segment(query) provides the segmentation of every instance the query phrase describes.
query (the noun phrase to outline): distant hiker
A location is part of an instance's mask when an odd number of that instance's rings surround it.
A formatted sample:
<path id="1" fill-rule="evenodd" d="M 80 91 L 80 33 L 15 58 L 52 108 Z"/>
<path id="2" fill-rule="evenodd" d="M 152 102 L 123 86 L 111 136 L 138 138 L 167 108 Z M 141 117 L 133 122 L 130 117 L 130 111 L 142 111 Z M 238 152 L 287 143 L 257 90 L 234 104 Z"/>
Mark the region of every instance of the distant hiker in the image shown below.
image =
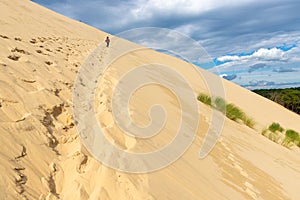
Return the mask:
<path id="1" fill-rule="evenodd" d="M 109 47 L 110 39 L 107 35 L 107 37 L 105 41 L 107 45 L 105 46 L 108 47 Z"/>

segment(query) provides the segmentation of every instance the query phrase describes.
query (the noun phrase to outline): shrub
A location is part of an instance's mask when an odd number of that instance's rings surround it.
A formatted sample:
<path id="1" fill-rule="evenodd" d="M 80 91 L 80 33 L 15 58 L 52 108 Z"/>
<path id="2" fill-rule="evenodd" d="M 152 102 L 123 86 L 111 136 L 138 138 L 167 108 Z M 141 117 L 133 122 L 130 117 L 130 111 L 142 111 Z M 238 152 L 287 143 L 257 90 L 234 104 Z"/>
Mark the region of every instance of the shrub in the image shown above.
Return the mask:
<path id="1" fill-rule="evenodd" d="M 236 121 L 239 119 L 243 119 L 245 117 L 245 113 L 242 111 L 237 107 L 233 104 L 227 104 L 226 107 L 226 116 L 230 119 Z"/>
<path id="2" fill-rule="evenodd" d="M 197 98 L 198 100 L 207 105 L 211 105 L 209 106 L 213 105 L 211 104 L 212 102 L 211 97 L 205 94 L 201 93 L 200 93 Z"/>
<path id="3" fill-rule="evenodd" d="M 273 131 L 273 133 L 277 131 L 282 132 L 283 132 L 284 129 L 283 129 L 279 123 L 277 123 L 273 122 L 268 128 L 272 133 Z"/>
<path id="4" fill-rule="evenodd" d="M 299 141 L 299 133 L 293 130 L 290 129 L 286 131 L 286 137 L 288 140 L 292 142 Z"/>

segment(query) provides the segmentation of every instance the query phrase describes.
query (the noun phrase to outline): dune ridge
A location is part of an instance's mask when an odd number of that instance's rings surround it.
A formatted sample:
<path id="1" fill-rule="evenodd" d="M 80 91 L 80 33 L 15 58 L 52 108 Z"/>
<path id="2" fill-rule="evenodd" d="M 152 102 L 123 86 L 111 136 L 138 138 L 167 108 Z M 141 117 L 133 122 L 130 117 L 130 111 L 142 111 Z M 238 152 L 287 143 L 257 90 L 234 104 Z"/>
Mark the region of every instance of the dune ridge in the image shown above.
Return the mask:
<path id="1" fill-rule="evenodd" d="M 199 102 L 199 127 L 194 141 L 182 157 L 171 165 L 155 172 L 143 174 L 131 174 L 111 169 L 98 162 L 83 145 L 77 133 L 72 110 L 72 97 L 75 78 L 81 65 L 89 54 L 109 35 L 77 21 L 72 20 L 29 1 L 3 0 L 0 4 L 0 53 L 0 164 L 0 199 L 214 199 L 300 199 L 297 183 L 300 179 L 300 149 L 295 147 L 288 149 L 269 140 L 260 134 L 262 129 L 274 122 L 278 122 L 283 126 L 300 132 L 300 116 L 278 105 L 228 81 L 223 81 L 227 101 L 236 104 L 256 121 L 254 129 L 230 120 L 226 118 L 221 136 L 212 152 L 204 159 L 199 159 L 199 152 L 205 135 L 211 123 L 212 109 Z M 113 119 L 111 112 L 112 90 L 122 76 L 131 69 L 154 62 L 170 66 L 191 82 L 196 97 L 199 92 L 208 92 L 205 81 L 200 79 L 188 63 L 167 55 L 145 48 L 125 56 L 113 63 L 99 81 L 96 93 L 96 110 L 97 118 L 104 128 L 106 135 L 113 144 L 132 152 L 147 152 L 161 147 L 171 140 L 177 128 L 176 124 L 180 122 L 178 102 L 173 94 L 162 86 L 152 86 L 146 87 L 133 95 L 130 107 L 133 120 L 142 125 L 149 123 L 147 112 L 150 106 L 157 102 L 161 103 L 170 114 L 163 129 L 159 134 L 147 141 L 124 135 Z M 102 59 L 114 55 L 131 45 L 137 45 L 127 41 L 114 37 L 110 49 L 103 49 Z M 199 68 L 199 72 L 215 78 L 216 76 Z M 160 72 L 153 72 L 150 67 L 147 72 L 154 77 Z M 176 77 L 168 80 L 171 84 L 178 84 Z"/>

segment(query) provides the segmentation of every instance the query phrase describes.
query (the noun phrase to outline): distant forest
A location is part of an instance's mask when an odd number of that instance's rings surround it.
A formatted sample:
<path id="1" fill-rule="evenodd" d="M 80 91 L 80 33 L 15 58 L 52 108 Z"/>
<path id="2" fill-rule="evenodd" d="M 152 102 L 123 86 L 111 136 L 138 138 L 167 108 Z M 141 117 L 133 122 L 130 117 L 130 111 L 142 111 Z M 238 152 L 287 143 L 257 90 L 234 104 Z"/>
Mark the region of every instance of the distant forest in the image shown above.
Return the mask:
<path id="1" fill-rule="evenodd" d="M 264 89 L 254 90 L 252 91 L 275 102 L 298 114 L 300 114 L 300 87 L 296 87 L 298 88 L 279 89 Z"/>

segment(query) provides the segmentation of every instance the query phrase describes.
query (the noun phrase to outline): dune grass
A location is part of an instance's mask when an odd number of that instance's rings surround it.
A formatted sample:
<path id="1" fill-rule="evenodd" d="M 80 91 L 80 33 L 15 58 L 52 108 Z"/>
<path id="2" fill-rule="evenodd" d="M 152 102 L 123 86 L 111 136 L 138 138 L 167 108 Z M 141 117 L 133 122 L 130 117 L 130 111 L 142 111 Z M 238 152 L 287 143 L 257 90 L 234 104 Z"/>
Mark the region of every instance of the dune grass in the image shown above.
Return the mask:
<path id="1" fill-rule="evenodd" d="M 212 101 L 210 96 L 206 95 L 207 94 L 200 93 L 197 98 L 199 101 L 207 105 L 211 105 L 210 106 L 212 105 Z"/>
<path id="2" fill-rule="evenodd" d="M 283 145 L 287 147 L 292 146 L 289 144 L 294 144 L 299 147 L 300 147 L 300 140 L 299 133 L 293 130 L 289 129 L 287 131 L 286 129 L 285 137 L 282 143 Z"/>
<path id="3" fill-rule="evenodd" d="M 218 110 L 223 113 L 230 119 L 234 121 L 241 121 L 246 125 L 251 128 L 253 128 L 255 124 L 254 120 L 246 115 L 240 108 L 231 103 L 226 103 L 226 102 L 223 98 L 219 97 L 215 97 L 213 98 L 206 94 L 202 93 L 200 93 L 197 99 L 201 102 L 212 107 L 217 110 Z"/>
<path id="4" fill-rule="evenodd" d="M 284 132 L 285 129 L 278 123 L 273 122 L 272 124 L 267 127 L 269 128 L 267 128 L 262 131 L 262 135 L 263 135 L 269 139 L 277 143 L 281 143 L 284 146 L 288 148 L 290 148 L 294 145 L 300 147 L 300 136 L 298 132 L 291 129 L 289 129 Z"/>
<path id="5" fill-rule="evenodd" d="M 218 110 L 224 113 L 226 113 L 226 103 L 224 99 L 219 97 L 216 97 L 214 100 L 214 107 Z"/>
<path id="6" fill-rule="evenodd" d="M 288 143 L 293 143 L 299 147 L 300 145 L 300 140 L 299 133 L 293 130 L 290 129 L 286 131 L 285 136 L 284 143 L 290 144 Z"/>
<path id="7" fill-rule="evenodd" d="M 269 130 L 274 133 L 277 131 L 282 132 L 283 132 L 284 129 L 283 129 L 279 123 L 277 123 L 273 122 L 268 128 L 268 130 Z"/>
<path id="8" fill-rule="evenodd" d="M 233 104 L 227 104 L 226 107 L 226 116 L 230 119 L 236 121 L 239 119 L 240 119 L 244 118 L 245 114 L 245 113 Z"/>
<path id="9" fill-rule="evenodd" d="M 293 130 L 290 129 L 286 131 L 286 137 L 290 140 L 294 142 L 295 141 L 299 140 L 299 133 Z"/>
<path id="10" fill-rule="evenodd" d="M 266 137 L 272 141 L 276 143 L 279 143 L 281 137 L 277 132 L 273 132 L 268 129 L 264 129 L 262 132 L 262 135 Z"/>

